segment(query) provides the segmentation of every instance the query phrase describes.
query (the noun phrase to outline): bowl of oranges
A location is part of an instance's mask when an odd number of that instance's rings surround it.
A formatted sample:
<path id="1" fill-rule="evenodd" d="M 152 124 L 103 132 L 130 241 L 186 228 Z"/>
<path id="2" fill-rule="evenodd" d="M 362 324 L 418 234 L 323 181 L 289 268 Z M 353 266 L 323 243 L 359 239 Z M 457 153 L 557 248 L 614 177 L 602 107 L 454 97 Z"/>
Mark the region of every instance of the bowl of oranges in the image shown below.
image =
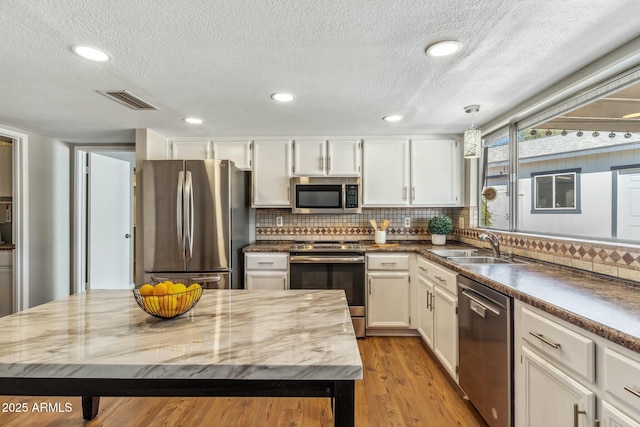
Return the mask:
<path id="1" fill-rule="evenodd" d="M 198 283 L 188 283 L 174 282 L 170 280 L 165 280 L 154 283 L 146 283 L 133 289 L 133 293 L 137 303 L 144 311 L 153 316 L 166 319 L 177 317 L 191 310 L 198 302 L 202 294 L 202 286 Z"/>

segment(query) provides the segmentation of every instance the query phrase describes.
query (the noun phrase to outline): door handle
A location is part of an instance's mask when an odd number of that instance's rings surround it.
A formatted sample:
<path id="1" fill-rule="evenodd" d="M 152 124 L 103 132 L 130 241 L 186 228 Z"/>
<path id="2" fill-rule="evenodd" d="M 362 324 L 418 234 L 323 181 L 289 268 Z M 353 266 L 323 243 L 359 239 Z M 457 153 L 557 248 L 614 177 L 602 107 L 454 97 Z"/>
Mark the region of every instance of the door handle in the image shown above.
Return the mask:
<path id="1" fill-rule="evenodd" d="M 178 244 L 180 251 L 181 255 L 181 259 L 185 258 L 184 249 L 183 220 L 183 213 L 184 207 L 183 203 L 184 193 L 184 172 L 180 171 L 178 175 L 177 191 L 176 208 L 176 223 Z"/>
<path id="2" fill-rule="evenodd" d="M 561 345 L 557 343 L 555 343 L 549 340 L 541 334 L 539 333 L 535 333 L 530 331 L 529 334 L 555 349 L 560 349 Z"/>
<path id="3" fill-rule="evenodd" d="M 574 423 L 574 427 L 579 427 L 579 422 L 578 418 L 580 414 L 586 415 L 588 413 L 587 412 L 583 410 L 579 410 L 578 405 L 579 404 L 574 404 L 573 407 Z"/>
<path id="4" fill-rule="evenodd" d="M 127 233 L 126 235 L 125 233 L 125 238 L 127 238 L 127 239 L 132 237 L 131 234 Z"/>
<path id="5" fill-rule="evenodd" d="M 640 398 L 640 391 L 639 391 L 635 389 L 630 386 L 625 385 L 623 388 L 630 393 L 639 398 Z"/>
<path id="6" fill-rule="evenodd" d="M 185 217 L 187 221 L 186 225 L 187 237 L 186 235 L 189 251 L 189 257 L 191 260 L 193 253 L 193 243 L 194 211 L 193 207 L 194 203 L 193 194 L 193 189 L 192 176 L 190 171 L 187 171 L 186 174 L 185 185 L 186 189 L 184 203 L 186 213 Z"/>

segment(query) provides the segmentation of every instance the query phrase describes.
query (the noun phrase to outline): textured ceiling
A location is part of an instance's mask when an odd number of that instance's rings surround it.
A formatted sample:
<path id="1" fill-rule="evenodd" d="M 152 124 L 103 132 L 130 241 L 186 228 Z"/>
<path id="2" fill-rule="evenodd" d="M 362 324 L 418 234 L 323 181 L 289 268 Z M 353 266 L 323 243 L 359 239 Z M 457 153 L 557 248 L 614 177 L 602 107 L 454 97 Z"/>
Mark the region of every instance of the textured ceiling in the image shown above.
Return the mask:
<path id="1" fill-rule="evenodd" d="M 103 142 L 132 141 L 134 128 L 151 128 L 167 136 L 368 135 L 427 133 L 462 133 L 471 120 L 462 107 L 471 104 L 482 105 L 475 117 L 476 125 L 488 122 L 612 50 L 640 35 L 640 1 L 636 0 L 403 0 L 268 0 L 169 0 L 3 0 L 0 4 L 0 123 L 72 142 Z M 125 89 L 158 107 L 160 111 L 133 111 L 95 92 L 96 90 Z M 431 58 L 423 54 L 426 46 L 442 39 L 456 39 L 465 45 L 460 54 L 449 58 Z M 109 63 L 94 63 L 71 54 L 70 45 L 82 43 L 100 47 L 113 55 Z M 273 103 L 268 96 L 275 91 L 290 91 L 298 96 L 292 104 Z M 206 123 L 197 127 L 181 122 L 184 116 L 200 116 Z M 380 119 L 387 114 L 404 114 L 405 121 L 390 124 Z"/>

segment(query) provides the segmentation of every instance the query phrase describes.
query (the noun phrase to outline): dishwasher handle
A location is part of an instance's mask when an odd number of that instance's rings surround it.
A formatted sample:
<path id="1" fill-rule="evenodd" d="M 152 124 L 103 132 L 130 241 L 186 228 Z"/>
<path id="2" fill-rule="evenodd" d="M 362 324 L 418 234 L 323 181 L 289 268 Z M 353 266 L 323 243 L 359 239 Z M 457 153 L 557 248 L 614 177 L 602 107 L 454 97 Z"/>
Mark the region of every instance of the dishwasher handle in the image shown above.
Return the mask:
<path id="1" fill-rule="evenodd" d="M 471 292 L 465 289 L 462 290 L 462 294 L 471 300 L 470 306 L 472 310 L 483 317 L 485 317 L 486 310 L 488 310 L 496 315 L 500 315 L 500 310 L 491 304 L 487 303 L 486 301 L 482 301 L 479 296 L 477 296 Z"/>

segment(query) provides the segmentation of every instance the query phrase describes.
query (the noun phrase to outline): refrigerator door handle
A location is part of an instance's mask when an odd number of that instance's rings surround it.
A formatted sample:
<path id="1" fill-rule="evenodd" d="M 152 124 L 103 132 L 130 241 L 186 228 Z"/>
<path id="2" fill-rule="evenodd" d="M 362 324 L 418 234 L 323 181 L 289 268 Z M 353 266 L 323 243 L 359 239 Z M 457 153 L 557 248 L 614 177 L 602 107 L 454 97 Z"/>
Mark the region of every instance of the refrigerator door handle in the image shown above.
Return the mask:
<path id="1" fill-rule="evenodd" d="M 187 209 L 185 217 L 187 221 L 186 227 L 187 233 L 187 240 L 189 249 L 188 254 L 189 259 L 193 258 L 192 257 L 193 251 L 193 242 L 194 212 L 194 207 L 193 184 L 191 172 L 187 170 L 185 183 L 186 189 L 186 196 L 185 205 Z"/>
<path id="2" fill-rule="evenodd" d="M 178 246 L 180 250 L 181 258 L 184 259 L 184 246 L 183 223 L 183 209 L 184 187 L 184 172 L 180 171 L 178 174 L 177 192 L 176 209 L 176 226 L 177 232 Z"/>

